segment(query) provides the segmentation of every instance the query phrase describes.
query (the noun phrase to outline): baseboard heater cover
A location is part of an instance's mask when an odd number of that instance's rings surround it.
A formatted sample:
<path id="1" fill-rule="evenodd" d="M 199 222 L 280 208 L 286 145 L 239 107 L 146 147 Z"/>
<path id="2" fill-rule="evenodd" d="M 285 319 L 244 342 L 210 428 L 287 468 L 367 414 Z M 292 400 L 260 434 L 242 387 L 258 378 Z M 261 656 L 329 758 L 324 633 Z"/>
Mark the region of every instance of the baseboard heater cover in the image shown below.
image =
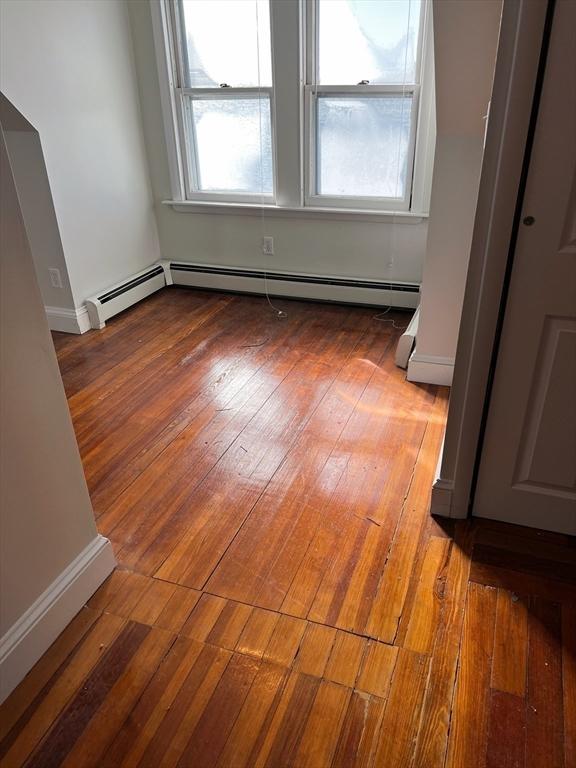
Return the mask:
<path id="1" fill-rule="evenodd" d="M 107 320 L 163 287 L 172 284 L 172 278 L 169 262 L 162 260 L 101 293 L 86 300 L 86 305 L 92 329 L 100 329 L 104 327 Z"/>
<path id="2" fill-rule="evenodd" d="M 419 287 L 417 283 L 365 280 L 350 278 L 297 273 L 291 273 L 219 266 L 183 263 L 172 261 L 170 265 L 173 283 L 201 288 L 262 294 L 266 291 L 275 296 L 386 306 L 392 306 L 400 308 L 417 308 L 419 301 Z"/>
<path id="3" fill-rule="evenodd" d="M 419 307 L 418 307 L 406 329 L 398 341 L 395 358 L 395 362 L 398 367 L 405 369 L 407 368 L 410 356 L 415 343 L 418 329 L 419 319 Z"/>

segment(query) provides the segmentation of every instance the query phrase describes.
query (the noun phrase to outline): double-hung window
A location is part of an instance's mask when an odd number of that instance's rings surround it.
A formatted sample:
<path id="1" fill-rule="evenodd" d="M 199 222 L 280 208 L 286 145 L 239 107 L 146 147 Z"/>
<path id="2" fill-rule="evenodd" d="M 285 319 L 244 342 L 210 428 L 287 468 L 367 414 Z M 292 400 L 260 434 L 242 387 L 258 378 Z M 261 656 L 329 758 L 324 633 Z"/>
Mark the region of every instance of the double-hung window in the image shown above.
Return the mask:
<path id="1" fill-rule="evenodd" d="M 306 202 L 311 205 L 364 208 L 408 209 L 410 204 L 418 99 L 421 3 L 417 0 L 316 0 L 308 5 L 308 18 L 306 104 L 308 143 L 307 162 L 308 178 Z"/>
<path id="2" fill-rule="evenodd" d="M 173 25 L 179 132 L 184 149 L 183 158 L 186 195 L 190 199 L 245 201 L 274 199 L 272 98 L 273 97 L 269 0 L 180 0 L 170 4 Z"/>
<path id="3" fill-rule="evenodd" d="M 171 163 L 173 202 L 188 202 L 284 207 L 313 210 L 414 211 L 414 191 L 421 202 L 427 174 L 415 170 L 419 158 L 418 145 L 429 141 L 428 128 L 434 121 L 420 118 L 427 0 L 152 0 L 161 10 L 162 35 L 157 35 L 165 122 Z"/>

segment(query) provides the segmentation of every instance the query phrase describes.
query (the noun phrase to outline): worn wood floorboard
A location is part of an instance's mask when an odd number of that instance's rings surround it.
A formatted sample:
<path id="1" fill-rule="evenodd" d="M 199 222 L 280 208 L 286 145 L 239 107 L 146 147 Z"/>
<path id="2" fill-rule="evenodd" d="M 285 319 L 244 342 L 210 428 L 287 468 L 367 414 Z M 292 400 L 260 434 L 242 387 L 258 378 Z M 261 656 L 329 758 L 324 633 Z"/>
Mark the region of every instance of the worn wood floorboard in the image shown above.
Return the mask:
<path id="1" fill-rule="evenodd" d="M 318 768 L 572 768 L 576 763 L 576 546 L 568 537 L 490 521 L 436 521 L 428 515 L 430 493 L 447 410 L 448 390 L 408 383 L 393 361 L 398 329 L 374 319 L 374 310 L 279 300 L 289 317 L 278 320 L 262 298 L 171 288 L 156 294 L 108 323 L 104 331 L 53 336 L 100 532 L 111 538 L 120 564 L 0 709 L 0 758 L 2 766 L 241 768 L 292 766 Z M 408 316 L 389 313 L 399 326 Z"/>

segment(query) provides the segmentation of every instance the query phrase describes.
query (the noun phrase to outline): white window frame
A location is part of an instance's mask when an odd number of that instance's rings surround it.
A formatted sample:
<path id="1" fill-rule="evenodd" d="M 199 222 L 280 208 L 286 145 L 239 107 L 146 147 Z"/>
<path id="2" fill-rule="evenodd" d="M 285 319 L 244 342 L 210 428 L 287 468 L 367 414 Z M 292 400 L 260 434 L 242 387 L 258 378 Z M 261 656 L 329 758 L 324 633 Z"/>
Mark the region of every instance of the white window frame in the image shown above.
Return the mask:
<path id="1" fill-rule="evenodd" d="M 229 86 L 216 88 L 204 87 L 189 87 L 185 85 L 185 44 L 183 35 L 184 25 L 181 0 L 170 0 L 165 5 L 169 29 L 174 43 L 171 47 L 171 63 L 177 128 L 180 145 L 186 150 L 180 153 L 183 164 L 182 171 L 185 199 L 218 203 L 224 202 L 274 204 L 276 199 L 275 126 L 274 91 L 273 87 L 237 87 Z M 237 193 L 225 191 L 200 191 L 198 164 L 199 157 L 196 145 L 196 132 L 191 128 L 192 114 L 192 104 L 193 100 L 226 99 L 240 99 L 245 97 L 267 100 L 270 106 L 272 157 L 272 176 L 273 190 L 272 194 L 266 194 L 261 191 L 250 193 Z"/>
<path id="2" fill-rule="evenodd" d="M 306 79 L 304 89 L 305 117 L 305 154 L 306 182 L 305 205 L 312 207 L 332 207 L 342 209 L 377 209 L 391 211 L 409 211 L 411 205 L 421 80 L 426 16 L 426 2 L 421 3 L 418 31 L 417 58 L 415 65 L 415 82 L 410 84 L 322 85 L 318 81 L 319 26 L 318 22 L 319 0 L 307 0 L 306 5 Z M 317 112 L 318 100 L 323 96 L 341 96 L 376 97 L 398 94 L 411 97 L 410 134 L 407 156 L 405 195 L 401 198 L 366 196 L 333 196 L 317 194 Z"/>
<path id="3" fill-rule="evenodd" d="M 182 22 L 176 10 L 180 5 L 174 0 L 150 0 L 171 186 L 171 199 L 162 202 L 181 212 L 250 214 L 259 210 L 277 211 L 277 215 L 349 219 L 360 216 L 375 221 L 392 215 L 397 222 L 415 223 L 428 216 L 435 141 L 435 112 L 430 0 L 423 0 L 420 23 L 416 83 L 407 85 L 322 86 L 314 82 L 316 25 L 316 0 L 272 0 L 270 11 L 273 86 L 258 88 L 184 88 L 181 37 Z M 405 199 L 315 195 L 314 100 L 324 93 L 378 95 L 398 92 L 412 95 L 411 135 Z M 223 192 L 201 192 L 195 189 L 193 167 L 186 126 L 186 103 L 196 95 L 217 98 L 247 95 L 270 98 L 273 163 L 273 195 L 237 194 Z"/>

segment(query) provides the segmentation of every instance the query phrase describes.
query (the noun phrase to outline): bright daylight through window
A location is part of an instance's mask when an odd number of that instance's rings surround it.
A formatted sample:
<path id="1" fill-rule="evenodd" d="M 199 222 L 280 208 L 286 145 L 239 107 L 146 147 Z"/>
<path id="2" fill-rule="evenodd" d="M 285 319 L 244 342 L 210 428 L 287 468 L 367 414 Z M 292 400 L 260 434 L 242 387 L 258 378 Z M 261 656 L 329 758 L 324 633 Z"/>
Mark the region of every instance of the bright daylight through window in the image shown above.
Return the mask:
<path id="1" fill-rule="evenodd" d="M 420 0 L 190 0 L 165 0 L 164 25 L 174 132 L 182 189 L 174 194 L 183 200 L 273 205 L 288 198 L 303 207 L 410 211 L 417 142 L 426 138 L 416 135 L 421 85 L 425 3 Z M 283 45 L 286 28 L 275 5 L 288 2 L 295 10 L 295 29 L 302 30 L 298 45 Z M 296 140 L 281 144 L 286 135 L 278 121 L 281 114 L 297 114 Z M 277 166 L 282 162 L 300 170 L 297 176 L 280 172 Z M 285 87 L 287 71 L 295 81 L 292 91 Z M 298 99 L 288 103 L 289 93 L 299 93 Z M 281 189 L 291 183 L 294 189 Z"/>
<path id="2" fill-rule="evenodd" d="M 271 123 L 271 95 L 272 77 L 269 5 L 267 0 L 183 0 L 181 7 L 185 43 L 182 47 L 183 102 L 186 118 L 184 129 L 189 150 L 188 164 L 192 189 L 202 192 L 258 193 L 271 195 L 273 190 Z"/>
<path id="3" fill-rule="evenodd" d="M 377 2 L 373 0 L 319 0 L 317 4 L 317 31 L 312 43 L 309 69 L 312 119 L 316 124 L 311 147 L 316 159 L 314 167 L 316 178 L 312 194 L 345 197 L 387 198 L 391 200 L 405 200 L 407 191 L 412 147 L 411 139 L 418 46 L 420 3 L 407 1 Z"/>

